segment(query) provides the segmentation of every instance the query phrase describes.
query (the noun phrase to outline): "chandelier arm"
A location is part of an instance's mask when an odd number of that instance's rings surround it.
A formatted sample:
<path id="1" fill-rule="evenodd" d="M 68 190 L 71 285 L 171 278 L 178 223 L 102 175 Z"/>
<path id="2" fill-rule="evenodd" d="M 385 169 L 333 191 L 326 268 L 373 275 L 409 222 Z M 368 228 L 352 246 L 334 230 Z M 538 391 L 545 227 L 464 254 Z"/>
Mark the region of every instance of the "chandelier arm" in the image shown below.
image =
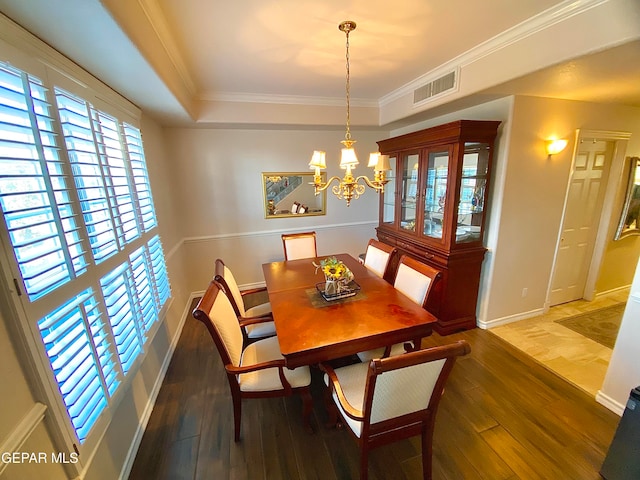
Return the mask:
<path id="1" fill-rule="evenodd" d="M 364 180 L 364 181 L 369 187 L 378 191 L 382 191 L 384 188 L 384 184 L 377 184 L 373 182 L 367 177 L 363 175 L 364 176 L 358 176 L 355 181 L 356 183 L 360 180 Z M 383 182 L 387 184 L 387 181 Z"/>
<path id="2" fill-rule="evenodd" d="M 323 191 L 327 189 L 334 180 L 337 180 L 340 184 L 341 180 L 338 176 L 334 176 L 330 178 L 329 178 L 326 183 L 310 183 L 310 184 L 315 186 L 315 191 L 316 195 Z"/>

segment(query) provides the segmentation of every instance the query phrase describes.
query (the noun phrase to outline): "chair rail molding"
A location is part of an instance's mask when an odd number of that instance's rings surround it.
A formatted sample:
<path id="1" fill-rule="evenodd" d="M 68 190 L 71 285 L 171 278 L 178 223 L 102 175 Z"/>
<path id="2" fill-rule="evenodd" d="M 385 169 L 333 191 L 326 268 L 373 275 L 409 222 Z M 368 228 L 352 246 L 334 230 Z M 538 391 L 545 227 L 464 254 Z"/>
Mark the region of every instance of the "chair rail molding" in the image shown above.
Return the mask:
<path id="1" fill-rule="evenodd" d="M 347 223 L 323 225 L 314 225 L 295 228 L 288 228 L 269 230 L 255 231 L 239 232 L 220 234 L 190 237 L 184 237 L 181 242 L 184 244 L 204 242 L 212 240 L 254 237 L 278 236 L 284 233 L 294 233 L 307 231 L 311 228 L 317 231 L 324 230 L 334 230 L 343 228 L 358 227 L 370 225 L 375 228 L 378 224 L 377 220 L 370 221 L 366 221 Z"/>
<path id="2" fill-rule="evenodd" d="M 5 453 L 17 452 L 31 435 L 45 417 L 47 406 L 39 402 L 36 402 L 0 446 L 0 452 Z M 0 476 L 2 475 L 7 465 L 0 457 Z"/>

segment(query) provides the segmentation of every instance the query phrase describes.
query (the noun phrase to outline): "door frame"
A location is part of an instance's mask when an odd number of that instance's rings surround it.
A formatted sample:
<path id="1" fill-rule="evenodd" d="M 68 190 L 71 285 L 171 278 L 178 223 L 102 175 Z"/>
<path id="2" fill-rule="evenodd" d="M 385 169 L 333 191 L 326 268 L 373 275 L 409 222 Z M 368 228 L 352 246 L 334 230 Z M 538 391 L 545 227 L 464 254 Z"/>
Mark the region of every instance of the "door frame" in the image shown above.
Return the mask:
<path id="1" fill-rule="evenodd" d="M 576 129 L 570 172 L 567 181 L 562 214 L 559 226 L 552 266 L 547 288 L 544 310 L 545 314 L 550 309 L 550 298 L 553 279 L 556 271 L 558 256 L 561 244 L 562 230 L 564 224 L 570 186 L 574 175 L 576 158 L 581 138 L 595 138 L 602 140 L 614 142 L 614 149 L 610 167 L 608 180 L 605 186 L 605 192 L 592 256 L 583 294 L 584 299 L 590 301 L 596 297 L 596 284 L 602 263 L 606 247 L 615 232 L 618 223 L 616 214 L 616 200 L 620 186 L 625 181 L 623 177 L 624 163 L 630 132 Z"/>

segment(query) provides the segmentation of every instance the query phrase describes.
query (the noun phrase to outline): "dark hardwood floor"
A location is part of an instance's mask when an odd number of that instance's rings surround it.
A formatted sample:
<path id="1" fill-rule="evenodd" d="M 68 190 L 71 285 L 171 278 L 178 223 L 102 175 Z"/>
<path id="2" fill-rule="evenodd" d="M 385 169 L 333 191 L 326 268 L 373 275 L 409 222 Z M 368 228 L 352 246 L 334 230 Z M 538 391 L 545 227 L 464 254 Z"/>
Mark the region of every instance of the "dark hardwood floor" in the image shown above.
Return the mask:
<path id="1" fill-rule="evenodd" d="M 472 353 L 458 361 L 449 380 L 437 417 L 434 439 L 434 480 L 466 480 L 470 479 L 505 480 L 524 479 L 577 480 L 600 479 L 599 471 L 620 418 L 582 392 L 489 332 L 476 329 L 444 337 L 435 334 L 423 342 L 425 346 L 447 343 L 463 337 L 471 344 Z M 129 478 L 133 480 L 164 479 L 358 479 L 358 449 L 347 431 L 324 428 L 326 416 L 323 404 L 321 376 L 316 369 L 313 373 L 315 434 L 306 433 L 301 422 L 300 398 L 244 400 L 241 441 L 234 444 L 231 397 L 221 363 L 210 337 L 202 324 L 189 317 L 186 323 L 148 424 Z M 370 479 L 421 479 L 419 436 L 373 450 L 369 464 Z"/>

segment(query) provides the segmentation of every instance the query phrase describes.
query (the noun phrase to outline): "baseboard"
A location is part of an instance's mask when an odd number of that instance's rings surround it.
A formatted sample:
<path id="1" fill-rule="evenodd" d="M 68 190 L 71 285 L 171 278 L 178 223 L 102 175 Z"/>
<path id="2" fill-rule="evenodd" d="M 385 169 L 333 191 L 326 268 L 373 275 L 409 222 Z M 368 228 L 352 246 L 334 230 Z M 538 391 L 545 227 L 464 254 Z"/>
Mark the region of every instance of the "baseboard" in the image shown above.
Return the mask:
<path id="1" fill-rule="evenodd" d="M 198 292 L 191 294 L 184 308 L 180 323 L 172 340 L 164 359 L 158 376 L 150 393 L 149 399 L 142 413 L 139 424 L 128 452 L 119 477 L 120 480 L 126 480 L 129 476 L 145 431 L 156 401 L 159 392 L 164 380 L 166 373 L 180 337 L 185 323 L 190 313 L 189 309 L 193 299 L 197 297 Z"/>
<path id="2" fill-rule="evenodd" d="M 627 285 L 615 288 L 605 291 L 596 293 L 596 298 L 625 290 L 629 290 L 629 292 L 631 288 L 631 284 L 630 284 L 628 285 Z"/>
<path id="3" fill-rule="evenodd" d="M 596 401 L 621 417 L 625 409 L 625 405 L 622 405 L 611 397 L 605 394 L 600 390 L 596 393 Z"/>
<path id="4" fill-rule="evenodd" d="M 526 312 L 518 314 L 487 321 L 479 319 L 477 321 L 477 326 L 482 329 L 489 329 L 515 322 L 521 320 L 537 316 L 544 314 L 544 307 L 539 309 L 533 310 Z"/>
<path id="5" fill-rule="evenodd" d="M 525 319 L 545 314 L 549 310 L 549 305 L 545 306 L 545 307 L 514 315 L 486 321 L 479 319 L 477 321 L 477 326 L 482 329 L 488 329 Z M 627 285 L 599 293 L 595 296 L 601 296 L 625 290 L 626 289 L 630 289 L 630 285 Z"/>

